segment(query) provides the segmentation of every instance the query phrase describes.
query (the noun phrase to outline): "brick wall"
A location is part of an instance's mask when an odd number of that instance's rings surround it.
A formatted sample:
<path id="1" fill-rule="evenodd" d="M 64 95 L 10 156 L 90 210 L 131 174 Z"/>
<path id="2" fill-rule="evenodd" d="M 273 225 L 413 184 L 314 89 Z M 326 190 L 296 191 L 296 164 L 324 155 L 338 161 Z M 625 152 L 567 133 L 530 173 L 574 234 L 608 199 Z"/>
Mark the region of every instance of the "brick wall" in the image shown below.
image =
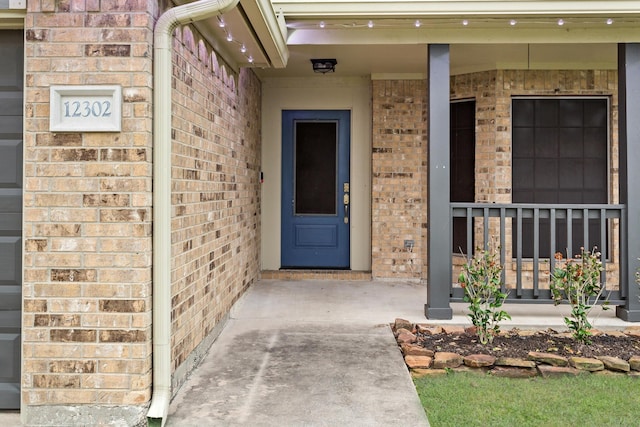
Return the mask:
<path id="1" fill-rule="evenodd" d="M 619 203 L 618 176 L 618 98 L 617 87 L 618 83 L 616 70 L 500 70 L 455 76 L 451 78 L 451 99 L 476 99 L 476 202 L 485 203 L 510 203 L 512 182 L 511 157 L 511 98 L 517 96 L 604 96 L 610 98 L 609 161 L 609 203 Z M 607 285 L 613 288 L 617 286 L 619 265 L 615 263 L 607 263 Z M 611 247 L 613 260 L 618 258 L 618 237 L 619 223 L 612 220 L 611 235 L 613 240 Z M 524 287 L 530 286 L 533 278 L 533 264 L 529 262 L 524 264 Z M 507 266 L 507 285 L 515 283 L 515 263 Z M 512 243 L 510 238 L 511 226 L 507 224 L 506 245 L 507 259 L 511 256 Z M 482 245 L 482 231 L 476 226 L 475 245 Z M 546 287 L 548 275 L 541 274 L 541 285 Z M 497 219 L 492 224 L 493 230 L 491 234 L 498 235 Z M 548 263 L 540 262 L 541 270 L 549 271 Z"/>
<path id="2" fill-rule="evenodd" d="M 261 90 L 259 81 L 252 71 L 244 69 L 237 76 L 226 69 L 189 28 L 185 27 L 180 37 L 174 39 L 173 147 L 172 236 L 172 366 L 176 370 L 227 315 L 231 307 L 259 275 L 260 221 L 260 152 Z"/>
<path id="3" fill-rule="evenodd" d="M 144 404 L 150 397 L 151 371 L 151 174 L 152 30 L 156 5 L 145 0 L 112 2 L 84 1 L 42 1 L 27 2 L 25 61 L 25 130 L 23 339 L 22 414 L 30 423 L 60 423 L 65 415 L 46 411 L 52 405 L 115 405 L 122 411 Z M 49 85 L 115 84 L 123 87 L 122 131 L 118 133 L 49 133 Z"/>
<path id="4" fill-rule="evenodd" d="M 452 99 L 476 99 L 476 202 L 511 203 L 511 99 L 515 96 L 607 96 L 611 98 L 610 127 L 610 167 L 612 171 L 610 186 L 611 202 L 616 203 L 618 199 L 617 168 L 618 125 L 617 120 L 617 70 L 501 70 L 455 76 L 451 80 Z"/>
<path id="5" fill-rule="evenodd" d="M 374 80 L 372 90 L 373 101 L 372 152 L 372 277 L 377 278 L 395 278 L 418 279 L 427 275 L 423 265 L 426 261 L 426 225 L 427 217 L 426 166 L 427 162 L 426 83 L 420 80 Z M 412 248 L 405 248 L 405 240 L 413 240 Z"/>
<path id="6" fill-rule="evenodd" d="M 426 196 L 427 192 L 426 177 L 427 152 L 426 87 L 423 81 L 395 81 L 373 80 L 372 194 L 372 277 L 377 278 L 398 278 L 417 279 L 426 277 Z M 610 122 L 610 203 L 618 203 L 618 173 L 617 70 L 496 70 L 451 77 L 451 99 L 476 99 L 476 202 L 511 203 L 511 97 L 518 96 L 609 96 L 611 101 Z M 404 240 L 415 240 L 412 253 L 404 247 Z M 618 223 L 613 221 L 612 235 L 617 236 Z M 610 264 L 607 268 L 615 273 L 617 266 Z M 481 244 L 481 233 L 476 238 L 476 244 Z M 617 252 L 617 239 L 612 246 Z M 511 243 L 509 238 L 506 245 L 510 249 Z M 611 280 L 615 280 L 615 274 L 611 274 Z"/>
<path id="7" fill-rule="evenodd" d="M 152 30 L 156 5 L 143 0 L 122 2 L 30 2 L 26 22 L 25 163 L 24 224 L 25 228 L 22 411 L 24 419 L 33 424 L 56 425 L 90 419 L 97 414 L 132 425 L 142 421 L 151 392 L 152 154 Z M 177 369 L 227 316 L 232 305 L 259 275 L 260 84 L 252 71 L 230 72 L 189 28 L 176 30 L 173 73 L 172 264 L 172 369 Z M 122 131 L 118 133 L 49 133 L 49 85 L 116 84 L 123 87 Z"/>

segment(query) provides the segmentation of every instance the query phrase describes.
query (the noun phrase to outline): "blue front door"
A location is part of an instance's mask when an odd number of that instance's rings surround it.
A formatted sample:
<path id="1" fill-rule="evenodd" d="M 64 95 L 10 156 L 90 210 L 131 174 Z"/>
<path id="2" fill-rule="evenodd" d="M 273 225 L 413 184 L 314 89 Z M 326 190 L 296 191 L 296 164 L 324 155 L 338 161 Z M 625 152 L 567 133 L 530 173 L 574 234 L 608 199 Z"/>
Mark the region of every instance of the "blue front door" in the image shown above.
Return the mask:
<path id="1" fill-rule="evenodd" d="M 350 112 L 342 110 L 337 111 L 285 110 L 282 116 L 282 223 L 281 268 L 323 268 L 344 269 L 349 268 L 349 255 L 350 189 L 349 178 Z"/>

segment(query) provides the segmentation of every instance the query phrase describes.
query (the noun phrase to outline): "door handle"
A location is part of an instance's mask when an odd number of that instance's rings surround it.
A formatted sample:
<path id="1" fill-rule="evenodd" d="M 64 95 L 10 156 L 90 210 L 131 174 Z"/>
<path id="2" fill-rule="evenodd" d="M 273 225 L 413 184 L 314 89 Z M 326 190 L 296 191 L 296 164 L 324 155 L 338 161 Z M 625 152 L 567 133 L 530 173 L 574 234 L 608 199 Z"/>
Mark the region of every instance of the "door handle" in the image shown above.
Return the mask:
<path id="1" fill-rule="evenodd" d="M 349 195 L 348 193 L 343 195 L 344 215 L 344 222 L 346 225 L 349 221 L 349 204 L 350 202 Z"/>

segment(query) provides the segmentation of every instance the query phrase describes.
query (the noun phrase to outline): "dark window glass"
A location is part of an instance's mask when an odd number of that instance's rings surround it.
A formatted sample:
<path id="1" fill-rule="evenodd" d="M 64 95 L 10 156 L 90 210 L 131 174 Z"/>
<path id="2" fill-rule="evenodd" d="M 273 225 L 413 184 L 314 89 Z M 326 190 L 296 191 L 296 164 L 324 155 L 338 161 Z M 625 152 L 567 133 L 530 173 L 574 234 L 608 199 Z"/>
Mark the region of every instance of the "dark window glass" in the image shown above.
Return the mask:
<path id="1" fill-rule="evenodd" d="M 512 199 L 513 203 L 570 204 L 607 204 L 607 101 L 603 99 L 550 99 L 514 99 L 512 103 L 513 186 Z M 565 254 L 568 246 L 566 228 L 566 222 L 557 221 L 556 248 L 550 248 L 550 224 L 548 220 L 540 220 L 539 256 L 549 258 L 552 250 Z M 590 249 L 594 246 L 600 247 L 600 220 L 589 220 L 589 242 L 583 242 L 583 220 L 573 220 L 571 246 L 575 255 L 584 245 Z M 533 221 L 524 219 L 523 223 L 522 246 L 524 257 L 533 257 Z M 514 233 L 514 255 L 518 238 Z"/>
<path id="2" fill-rule="evenodd" d="M 307 214 L 330 215 L 336 215 L 336 203 L 337 139 L 337 122 L 327 121 L 310 122 L 295 121 L 295 213 L 301 215 Z"/>
<path id="3" fill-rule="evenodd" d="M 474 202 L 475 198 L 475 101 L 451 102 L 450 109 L 450 201 L 455 202 Z M 458 254 L 467 252 L 466 218 L 453 218 L 453 252 Z"/>

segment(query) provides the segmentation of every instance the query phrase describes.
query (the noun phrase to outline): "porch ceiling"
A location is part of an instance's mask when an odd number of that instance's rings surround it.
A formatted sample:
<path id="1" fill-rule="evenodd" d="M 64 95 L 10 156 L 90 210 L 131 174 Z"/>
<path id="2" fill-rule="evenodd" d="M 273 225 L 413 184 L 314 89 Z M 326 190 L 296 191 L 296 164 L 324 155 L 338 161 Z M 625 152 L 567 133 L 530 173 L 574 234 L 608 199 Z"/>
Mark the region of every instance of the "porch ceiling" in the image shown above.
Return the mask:
<path id="1" fill-rule="evenodd" d="M 425 76 L 427 71 L 427 47 L 423 44 L 388 44 L 380 45 L 289 45 L 289 61 L 286 69 L 255 69 L 259 77 L 325 77 L 329 75 L 339 77 L 366 76 L 370 75 L 374 78 L 383 78 L 397 76 L 416 78 Z M 602 43 L 597 44 L 453 44 L 450 49 L 451 73 L 454 75 L 486 70 L 503 69 L 617 69 L 617 50 L 615 44 Z M 325 76 L 314 74 L 311 67 L 310 58 L 337 58 L 336 72 Z"/>
<path id="2" fill-rule="evenodd" d="M 310 58 L 335 58 L 338 63 L 334 77 L 370 76 L 381 79 L 391 75 L 420 77 L 426 74 L 426 45 L 434 43 L 451 44 L 451 73 L 456 74 L 495 69 L 617 69 L 616 44 L 622 42 L 640 42 L 640 1 L 521 0 L 517 1 L 421 0 L 392 1 L 384 0 L 240 0 L 239 6 L 221 17 L 217 17 L 195 24 L 223 60 L 233 68 L 252 67 L 261 78 L 292 77 L 327 77 L 312 73 Z M 175 0 L 179 5 L 194 0 Z"/>
<path id="3" fill-rule="evenodd" d="M 617 69 L 616 43 L 640 41 L 640 11 L 637 1 L 502 1 L 449 1 L 323 0 L 271 0 L 275 12 L 286 21 L 290 59 L 285 69 L 256 69 L 260 77 L 312 77 L 310 58 L 337 58 L 336 76 L 349 76 L 422 75 L 426 73 L 426 45 L 432 43 L 451 43 L 451 72 L 455 74 L 492 69 L 598 68 Z M 563 25 L 558 25 L 558 19 L 563 19 Z"/>

